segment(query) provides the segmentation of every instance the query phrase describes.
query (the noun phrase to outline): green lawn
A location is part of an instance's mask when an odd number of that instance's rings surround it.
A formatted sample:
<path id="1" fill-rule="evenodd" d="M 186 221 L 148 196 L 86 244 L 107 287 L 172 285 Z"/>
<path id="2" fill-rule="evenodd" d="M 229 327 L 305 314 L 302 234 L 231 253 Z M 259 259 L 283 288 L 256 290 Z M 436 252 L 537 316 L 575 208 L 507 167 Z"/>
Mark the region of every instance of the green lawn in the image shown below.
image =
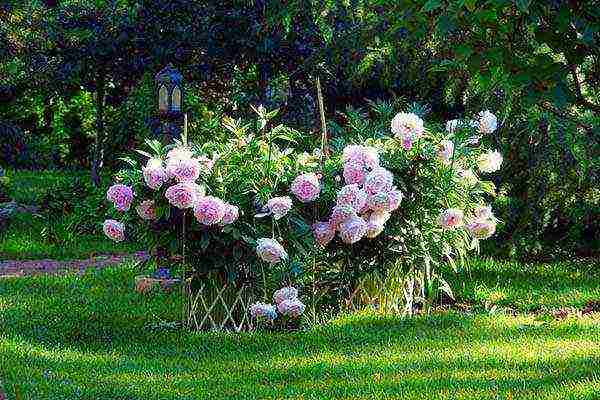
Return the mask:
<path id="1" fill-rule="evenodd" d="M 105 216 L 101 214 L 97 214 L 96 225 L 96 233 L 82 233 L 79 225 L 82 218 L 75 215 L 78 211 L 75 207 L 68 213 L 58 216 L 50 215 L 42 206 L 38 213 L 19 213 L 14 216 L 5 231 L 0 230 L 0 259 L 73 259 L 86 258 L 92 255 L 98 254 L 132 252 L 140 250 L 140 246 L 132 242 L 116 243 L 102 235 L 101 226 Z M 13 200 L 22 205 L 39 205 L 40 198 L 48 191 L 52 190 L 59 185 L 64 186 L 78 179 L 90 183 L 89 172 L 83 171 L 20 171 L 6 170 L 6 175 L 10 180 L 8 193 Z M 85 223 L 90 223 L 89 218 L 85 218 Z M 108 182 L 101 187 L 107 187 Z M 105 181 L 110 181 L 106 176 Z"/>
<path id="2" fill-rule="evenodd" d="M 55 187 L 63 182 L 70 181 L 78 178 L 89 179 L 90 175 L 88 171 L 71 171 L 53 170 L 39 171 L 17 170 L 5 169 L 5 173 L 9 180 L 9 189 L 11 198 L 21 204 L 25 204 L 30 205 L 35 204 L 36 200 L 50 188 Z"/>
<path id="3" fill-rule="evenodd" d="M 86 258 L 96 254 L 134 252 L 141 249 L 134 243 L 126 242 L 116 243 L 108 239 L 100 232 L 96 234 L 81 234 L 76 231 L 72 221 L 67 218 L 62 218 L 49 224 L 44 217 L 24 213 L 20 213 L 15 216 L 6 230 L 0 233 L 0 259 L 13 259 L 17 260 L 34 259 L 53 259 L 62 260 Z M 100 226 L 103 216 L 98 216 L 98 225 Z"/>
<path id="4" fill-rule="evenodd" d="M 473 302 L 476 306 L 490 309 L 494 306 L 505 307 L 522 312 L 543 312 L 564 307 L 571 308 L 581 308 L 590 302 L 600 302 L 600 260 L 582 260 L 575 262 L 533 263 L 487 259 L 473 259 L 464 271 L 456 274 L 449 270 L 444 272 L 455 292 L 458 301 Z"/>
<path id="5" fill-rule="evenodd" d="M 152 325 L 179 318 L 179 294 L 140 296 L 132 291 L 134 267 L 122 267 L 81 275 L 0 280 L 0 372 L 10 399 L 57 399 L 234 399 L 277 398 L 329 399 L 333 398 L 476 399 L 597 399 L 600 392 L 600 319 L 597 314 L 556 320 L 533 314 L 486 313 L 484 307 L 475 307 L 476 313 L 441 312 L 429 317 L 406 319 L 365 314 L 341 317 L 322 327 L 291 334 L 251 334 L 231 335 L 148 329 Z M 564 277 L 563 264 L 537 268 L 546 272 L 510 288 L 525 273 L 519 265 L 479 261 L 469 272 L 459 274 L 455 280 L 466 284 L 456 289 L 457 297 L 474 305 L 481 304 L 495 292 L 505 293 L 501 304 L 517 309 L 531 309 L 540 304 L 579 305 L 583 297 L 565 295 L 565 288 L 580 281 L 556 285 Z M 598 276 L 589 271 L 581 279 L 595 279 L 596 287 L 585 289 L 586 296 L 597 296 Z M 525 294 L 532 291 L 547 291 L 543 296 L 533 297 Z"/>

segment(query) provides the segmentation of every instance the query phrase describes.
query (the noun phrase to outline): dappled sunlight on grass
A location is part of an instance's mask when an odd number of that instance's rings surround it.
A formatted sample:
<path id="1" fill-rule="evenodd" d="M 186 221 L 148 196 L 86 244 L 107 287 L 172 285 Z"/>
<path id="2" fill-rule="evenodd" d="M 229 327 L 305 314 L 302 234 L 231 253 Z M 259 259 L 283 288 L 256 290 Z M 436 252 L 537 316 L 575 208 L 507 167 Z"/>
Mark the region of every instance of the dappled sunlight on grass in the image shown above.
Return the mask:
<path id="1" fill-rule="evenodd" d="M 307 331 L 288 334 L 247 334 L 197 333 L 181 331 L 152 331 L 145 328 L 148 323 L 178 319 L 180 302 L 177 294 L 142 296 L 133 291 L 134 268 L 124 267 L 86 273 L 82 276 L 36 277 L 0 282 L 0 304 L 6 305 L 0 317 L 3 328 L 0 338 L 0 356 L 3 366 L 2 373 L 10 396 L 18 390 L 22 398 L 114 399 L 281 398 L 371 398 L 394 397 L 411 399 L 476 398 L 552 399 L 591 398 L 600 384 L 598 369 L 600 362 L 600 318 L 596 315 L 560 320 L 541 320 L 535 315 L 467 315 L 451 312 L 408 319 L 364 313 L 341 316 L 324 326 Z"/>
<path id="2" fill-rule="evenodd" d="M 571 307 L 582 308 L 588 301 L 600 300 L 600 261 L 574 262 L 558 262 L 546 264 L 536 263 L 519 263 L 512 261 L 501 261 L 489 259 L 476 259 L 469 262 L 467 266 L 460 270 L 458 274 L 448 271 L 447 276 L 456 297 L 458 301 L 474 301 L 481 304 L 491 304 L 508 307 L 527 312 L 532 311 L 541 311 L 563 307 Z"/>

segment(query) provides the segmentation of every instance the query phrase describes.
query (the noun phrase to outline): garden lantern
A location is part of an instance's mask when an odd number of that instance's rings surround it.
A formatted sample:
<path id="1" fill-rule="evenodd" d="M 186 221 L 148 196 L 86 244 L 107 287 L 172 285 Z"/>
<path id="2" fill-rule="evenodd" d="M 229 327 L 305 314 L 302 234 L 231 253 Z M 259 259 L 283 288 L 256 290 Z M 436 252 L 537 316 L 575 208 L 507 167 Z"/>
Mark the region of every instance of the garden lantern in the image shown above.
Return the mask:
<path id="1" fill-rule="evenodd" d="M 183 120 L 182 107 L 182 74 L 169 63 L 167 66 L 160 71 L 155 77 L 158 102 L 158 117 L 161 127 L 160 132 L 163 136 L 163 140 L 165 144 L 171 142 L 172 138 L 181 136 Z"/>
<path id="2" fill-rule="evenodd" d="M 173 64 L 169 64 L 158 73 L 155 78 L 157 86 L 158 98 L 158 107 L 160 115 L 177 115 L 181 113 L 182 94 L 182 90 L 181 86 L 182 82 L 182 74 L 171 65 Z"/>

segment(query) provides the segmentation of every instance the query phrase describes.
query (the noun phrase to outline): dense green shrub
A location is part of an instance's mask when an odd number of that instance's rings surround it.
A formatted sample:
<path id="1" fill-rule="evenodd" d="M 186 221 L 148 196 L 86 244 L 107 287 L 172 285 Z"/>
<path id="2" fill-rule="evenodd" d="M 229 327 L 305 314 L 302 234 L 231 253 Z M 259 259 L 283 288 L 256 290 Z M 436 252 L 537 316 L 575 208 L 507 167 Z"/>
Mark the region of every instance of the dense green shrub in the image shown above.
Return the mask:
<path id="1" fill-rule="evenodd" d="M 318 289 L 324 302 L 334 306 L 370 273 L 397 277 L 407 312 L 412 312 L 414 307 L 425 307 L 442 293 L 452 297 L 452 292 L 444 278 L 436 272 L 441 265 L 463 259 L 468 252 L 478 249 L 478 242 L 494 233 L 496 221 L 490 211 L 482 208 L 486 199 L 495 194 L 494 184 L 478 178 L 475 169 L 487 172 L 498 169 L 501 157 L 490 167 L 484 163 L 490 155 L 472 139 L 481 135 L 468 121 L 446 131 L 434 123 L 423 128 L 421 119 L 414 113 L 424 114 L 423 107 L 416 104 L 407 107 L 411 114 L 395 114 L 395 106 L 378 101 L 369 111 L 351 110 L 343 116 L 344 123 L 335 125 L 330 144 L 321 142 L 320 135 L 307 135 L 274 122 L 275 113 L 257 108 L 258 119 L 250 122 L 226 118 L 225 125 L 230 137 L 225 142 L 220 138 L 200 144 L 181 142 L 166 147 L 156 141 L 147 143 L 151 149 L 139 151 L 144 157 L 140 164 L 137 157 L 124 159 L 132 166 L 116 175 L 117 184 L 110 187 L 106 195 L 115 206 L 104 226 L 105 234 L 117 241 L 141 237 L 155 248 L 158 266 L 186 257 L 184 262 L 198 279 L 214 271 L 225 280 L 254 282 L 253 287 L 264 290 L 265 301 L 272 289 L 288 284 L 301 285 L 305 294 Z M 315 179 L 319 197 L 304 198 L 294 188 L 299 179 Z M 369 162 L 358 167 L 361 172 L 355 186 L 353 171 L 346 175 L 346 168 L 356 168 L 354 151 L 368 152 Z M 346 206 L 342 190 L 365 194 L 359 205 Z M 289 206 L 280 214 L 269 203 L 280 196 L 288 196 Z M 405 195 L 399 207 L 391 205 L 392 185 Z M 225 205 L 220 198 L 238 208 L 240 217 L 226 218 Z M 323 229 L 340 237 L 321 239 L 317 223 L 329 220 Z M 276 255 L 264 259 L 261 248 L 265 242 Z M 495 116 L 493 122 L 480 133 L 496 130 Z M 385 189 L 369 185 L 370 179 L 383 184 Z M 449 152 L 441 149 L 449 141 L 455 145 Z M 478 222 L 485 225 L 483 231 L 477 231 Z M 364 226 L 355 231 L 356 223 Z M 444 219 L 451 214 L 451 223 Z"/>

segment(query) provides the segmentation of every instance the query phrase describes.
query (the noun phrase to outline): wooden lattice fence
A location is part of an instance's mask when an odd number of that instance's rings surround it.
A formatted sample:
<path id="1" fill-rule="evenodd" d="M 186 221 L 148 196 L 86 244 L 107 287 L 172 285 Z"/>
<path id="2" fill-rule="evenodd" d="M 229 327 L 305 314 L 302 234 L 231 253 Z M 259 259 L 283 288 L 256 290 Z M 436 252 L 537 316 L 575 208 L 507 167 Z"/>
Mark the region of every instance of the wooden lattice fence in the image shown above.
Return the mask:
<path id="1" fill-rule="evenodd" d="M 184 316 L 186 324 L 190 329 L 214 331 L 231 331 L 235 332 L 250 331 L 254 329 L 253 323 L 249 315 L 248 310 L 254 299 L 252 288 L 246 285 L 237 286 L 226 283 L 222 284 L 211 280 L 200 283 L 199 287 L 195 288 L 191 285 L 191 279 L 187 279 L 184 289 L 187 302 L 186 311 Z"/>
<path id="2" fill-rule="evenodd" d="M 405 277 L 394 274 L 381 274 L 373 273 L 359 279 L 354 285 L 348 297 L 343 300 L 342 306 L 345 311 L 354 312 L 369 309 L 384 314 L 402 315 L 408 312 L 409 300 L 411 297 L 411 281 L 407 281 Z"/>

